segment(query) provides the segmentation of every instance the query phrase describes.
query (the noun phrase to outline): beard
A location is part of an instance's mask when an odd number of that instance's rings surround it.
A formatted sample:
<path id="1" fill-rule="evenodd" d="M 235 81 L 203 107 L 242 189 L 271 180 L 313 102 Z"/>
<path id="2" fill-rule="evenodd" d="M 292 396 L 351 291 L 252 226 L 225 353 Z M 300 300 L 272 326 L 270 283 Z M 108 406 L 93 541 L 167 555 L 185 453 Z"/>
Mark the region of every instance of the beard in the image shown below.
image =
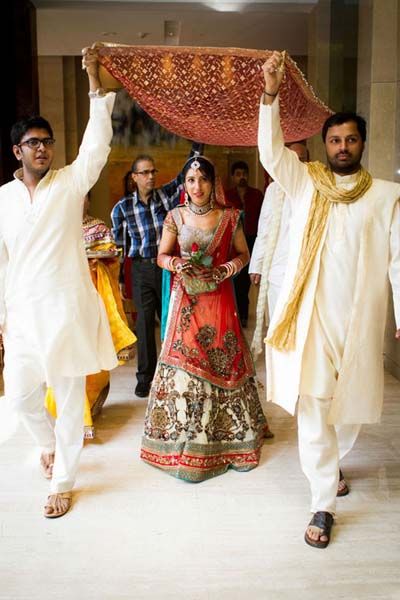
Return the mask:
<path id="1" fill-rule="evenodd" d="M 347 153 L 347 159 L 339 159 L 336 154 L 334 157 L 327 157 L 327 161 L 332 171 L 340 175 L 348 175 L 357 172 L 360 168 L 361 155 L 353 156 Z"/>

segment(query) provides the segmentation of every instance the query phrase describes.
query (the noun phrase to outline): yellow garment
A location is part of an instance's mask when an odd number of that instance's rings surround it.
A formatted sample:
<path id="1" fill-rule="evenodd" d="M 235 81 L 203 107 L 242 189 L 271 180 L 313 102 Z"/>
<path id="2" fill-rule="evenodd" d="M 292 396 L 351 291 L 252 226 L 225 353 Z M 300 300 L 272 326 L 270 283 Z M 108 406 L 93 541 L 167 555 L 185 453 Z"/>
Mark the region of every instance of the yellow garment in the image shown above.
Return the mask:
<path id="1" fill-rule="evenodd" d="M 356 185 L 350 190 L 341 189 L 336 187 L 333 172 L 319 161 L 307 163 L 310 176 L 312 177 L 315 189 L 304 233 L 299 261 L 295 278 L 289 297 L 279 321 L 271 334 L 266 340 L 271 346 L 280 351 L 289 351 L 295 349 L 297 319 L 306 283 L 319 247 L 328 218 L 331 202 L 351 203 L 356 201 L 365 194 L 372 184 L 372 177 L 362 166 L 359 171 Z"/>
<path id="2" fill-rule="evenodd" d="M 118 282 L 119 266 L 118 257 L 108 259 L 90 259 L 89 261 L 92 279 L 95 286 L 104 303 L 108 318 L 112 337 L 116 353 L 123 349 L 135 343 L 137 338 L 129 328 L 120 295 Z M 103 371 L 86 377 L 86 391 L 84 417 L 85 437 L 90 438 L 94 436 L 92 413 L 93 407 L 100 398 L 100 394 L 105 391 L 109 384 L 110 377 L 108 371 Z M 45 399 L 45 405 L 49 413 L 56 419 L 57 416 L 56 400 L 52 389 L 48 388 Z M 111 243 L 96 245 L 96 251 L 105 251 L 116 247 Z M 125 361 L 119 361 L 121 365 Z"/>
<path id="3" fill-rule="evenodd" d="M 111 242 L 100 242 L 102 243 L 97 242 L 95 246 L 87 247 L 87 250 L 95 252 L 105 252 L 113 250 L 115 250 L 115 244 Z M 111 259 L 106 259 L 109 260 L 113 260 Z M 94 259 L 89 259 L 92 260 Z"/>
<path id="4" fill-rule="evenodd" d="M 124 348 L 131 345 L 136 342 L 136 337 L 128 327 L 128 322 L 123 307 L 118 285 L 119 263 L 117 259 L 107 264 L 99 259 L 96 264 L 96 281 L 95 285 L 104 303 L 108 317 L 114 346 L 117 353 Z"/>

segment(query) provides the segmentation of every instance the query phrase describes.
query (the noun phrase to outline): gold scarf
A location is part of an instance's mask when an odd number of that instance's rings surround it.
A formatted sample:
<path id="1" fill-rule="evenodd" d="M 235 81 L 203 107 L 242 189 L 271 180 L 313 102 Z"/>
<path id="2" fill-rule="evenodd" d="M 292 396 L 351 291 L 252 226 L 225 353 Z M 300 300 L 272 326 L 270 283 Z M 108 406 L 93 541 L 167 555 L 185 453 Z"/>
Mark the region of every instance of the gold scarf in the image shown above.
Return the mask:
<path id="1" fill-rule="evenodd" d="M 336 187 L 333 172 L 319 161 L 307 163 L 309 173 L 313 180 L 315 189 L 303 237 L 301 251 L 296 274 L 290 295 L 279 321 L 265 341 L 279 351 L 290 351 L 295 349 L 297 319 L 306 283 L 319 247 L 320 243 L 327 221 L 332 201 L 349 204 L 355 202 L 368 191 L 372 184 L 372 177 L 362 166 L 358 172 L 356 185 L 350 190 L 341 189 Z"/>

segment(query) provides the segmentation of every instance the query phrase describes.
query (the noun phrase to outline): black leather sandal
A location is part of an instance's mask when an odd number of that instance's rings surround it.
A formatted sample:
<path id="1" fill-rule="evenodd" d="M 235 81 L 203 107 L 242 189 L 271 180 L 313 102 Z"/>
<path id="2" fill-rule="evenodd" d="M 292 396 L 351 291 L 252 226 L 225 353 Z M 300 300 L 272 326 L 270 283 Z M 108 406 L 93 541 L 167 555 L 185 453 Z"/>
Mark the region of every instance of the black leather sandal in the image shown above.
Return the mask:
<path id="1" fill-rule="evenodd" d="M 330 541 L 330 534 L 334 519 L 331 513 L 323 511 L 317 511 L 313 516 L 313 517 L 307 527 L 315 527 L 321 530 L 319 537 L 325 536 L 328 538 L 326 541 L 314 540 L 309 537 L 306 530 L 304 538 L 306 543 L 312 547 L 321 548 L 326 548 Z"/>

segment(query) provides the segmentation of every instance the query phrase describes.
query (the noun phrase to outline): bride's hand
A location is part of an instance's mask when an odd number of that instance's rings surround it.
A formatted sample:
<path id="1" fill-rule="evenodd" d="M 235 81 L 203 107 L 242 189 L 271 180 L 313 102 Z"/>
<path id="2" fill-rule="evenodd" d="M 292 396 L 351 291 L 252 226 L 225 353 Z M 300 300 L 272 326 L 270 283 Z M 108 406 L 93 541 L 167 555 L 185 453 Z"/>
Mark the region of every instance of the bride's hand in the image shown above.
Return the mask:
<path id="1" fill-rule="evenodd" d="M 213 269 L 200 265 L 193 265 L 190 273 L 190 277 L 199 279 L 202 281 L 209 282 L 213 281 Z"/>

